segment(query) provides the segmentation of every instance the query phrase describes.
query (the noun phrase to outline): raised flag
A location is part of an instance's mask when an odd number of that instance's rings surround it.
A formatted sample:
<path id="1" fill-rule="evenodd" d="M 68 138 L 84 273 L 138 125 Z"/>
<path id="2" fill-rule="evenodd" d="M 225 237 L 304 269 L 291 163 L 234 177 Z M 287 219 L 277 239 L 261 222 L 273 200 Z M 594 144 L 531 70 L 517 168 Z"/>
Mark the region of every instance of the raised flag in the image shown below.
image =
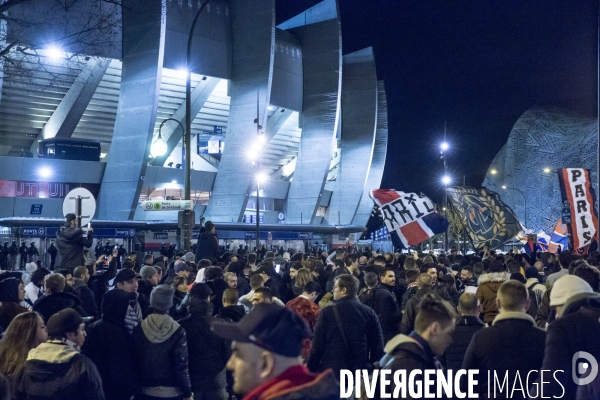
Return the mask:
<path id="1" fill-rule="evenodd" d="M 559 176 L 563 205 L 563 221 L 567 226 L 572 238 L 573 250 L 578 251 L 591 244 L 596 234 L 598 227 L 598 221 L 595 206 L 595 194 L 591 184 L 589 169 L 579 168 L 563 168 L 559 170 Z"/>
<path id="2" fill-rule="evenodd" d="M 560 250 L 564 250 L 568 249 L 568 228 L 566 224 L 562 223 L 562 220 L 559 220 L 556 225 L 553 233 L 551 236 L 550 243 L 548 247 L 548 251 L 555 254 L 558 254 Z"/>
<path id="3" fill-rule="evenodd" d="M 415 193 L 406 193 L 393 190 L 383 189 L 371 190 L 370 195 L 379 208 L 388 231 L 392 236 L 396 235 L 403 247 L 407 248 L 411 246 L 415 246 L 430 238 L 437 234 L 445 232 L 449 224 L 447 220 L 435 212 L 435 208 L 430 199 L 425 196 L 421 196 Z"/>
<path id="4" fill-rule="evenodd" d="M 505 204 L 500 199 L 498 194 L 484 188 L 457 187 L 453 188 L 448 188 L 446 192 L 451 203 L 462 215 L 464 221 L 469 235 L 475 248 L 480 249 L 486 246 L 491 249 L 498 247 L 515 237 L 522 229 L 522 227 L 513 211 Z"/>

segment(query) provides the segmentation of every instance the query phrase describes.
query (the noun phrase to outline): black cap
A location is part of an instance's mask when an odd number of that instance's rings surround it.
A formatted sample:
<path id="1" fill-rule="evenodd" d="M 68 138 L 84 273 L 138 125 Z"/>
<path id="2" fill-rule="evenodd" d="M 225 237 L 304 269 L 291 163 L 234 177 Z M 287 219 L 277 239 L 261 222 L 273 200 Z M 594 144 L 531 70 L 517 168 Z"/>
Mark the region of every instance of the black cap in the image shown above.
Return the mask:
<path id="1" fill-rule="evenodd" d="M 230 340 L 254 344 L 271 352 L 287 357 L 298 357 L 301 353 L 303 340 L 310 337 L 306 323 L 296 314 L 284 307 L 271 303 L 262 303 L 254 306 L 251 312 L 237 323 L 217 322 L 213 323 L 212 328 L 217 335 Z"/>
<path id="2" fill-rule="evenodd" d="M 121 270 L 116 274 L 114 281 L 115 285 L 117 283 L 122 283 L 129 280 L 133 279 L 137 276 L 136 272 L 131 269 L 126 268 Z"/>
<path id="3" fill-rule="evenodd" d="M 268 267 L 263 266 L 263 267 L 258 268 L 255 272 L 255 274 L 260 274 L 264 273 L 265 274 L 270 275 L 270 271 Z"/>
<path id="4" fill-rule="evenodd" d="M 68 213 L 65 217 L 65 226 L 68 226 L 72 223 L 71 222 L 77 218 L 75 214 L 73 213 Z"/>
<path id="5" fill-rule="evenodd" d="M 213 293 L 211 289 L 207 284 L 200 282 L 199 283 L 195 283 L 190 290 L 190 296 L 197 297 L 201 299 L 205 300 Z"/>

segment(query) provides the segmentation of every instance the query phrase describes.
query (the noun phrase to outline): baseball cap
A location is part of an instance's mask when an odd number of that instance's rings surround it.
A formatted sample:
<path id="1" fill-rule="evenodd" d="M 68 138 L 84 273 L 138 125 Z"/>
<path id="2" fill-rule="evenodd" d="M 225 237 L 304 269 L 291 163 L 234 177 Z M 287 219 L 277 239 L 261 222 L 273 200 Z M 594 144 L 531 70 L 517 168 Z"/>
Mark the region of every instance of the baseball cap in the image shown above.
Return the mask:
<path id="1" fill-rule="evenodd" d="M 131 269 L 126 268 L 119 271 L 116 275 L 114 281 L 115 285 L 117 283 L 122 283 L 133 279 L 138 275 Z"/>
<path id="2" fill-rule="evenodd" d="M 263 273 L 269 275 L 269 271 L 270 272 L 268 268 L 263 266 L 263 267 L 258 268 L 255 272 L 255 274 L 261 274 Z"/>
<path id="3" fill-rule="evenodd" d="M 298 357 L 301 353 L 303 339 L 310 337 L 306 323 L 298 316 L 286 308 L 272 303 L 262 303 L 254 306 L 250 313 L 241 319 L 238 323 L 214 322 L 211 329 L 219 336 L 229 340 L 253 344 L 279 355 L 287 357 Z"/>

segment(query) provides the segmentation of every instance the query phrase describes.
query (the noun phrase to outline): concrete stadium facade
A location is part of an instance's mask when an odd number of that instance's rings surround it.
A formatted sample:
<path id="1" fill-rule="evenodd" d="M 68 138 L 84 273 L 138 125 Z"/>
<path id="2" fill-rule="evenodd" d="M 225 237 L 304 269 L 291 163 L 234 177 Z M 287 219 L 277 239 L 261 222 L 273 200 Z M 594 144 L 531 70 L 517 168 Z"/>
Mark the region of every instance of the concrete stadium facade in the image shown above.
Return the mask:
<path id="1" fill-rule="evenodd" d="M 276 27 L 275 0 L 212 0 L 200 16 L 193 38 L 189 70 L 192 82 L 192 157 L 191 190 L 198 224 L 201 216 L 217 223 L 243 223 L 256 213 L 257 171 L 267 177 L 259 192 L 261 218 L 265 224 L 366 226 L 372 205 L 367 193 L 381 184 L 387 146 L 387 109 L 384 83 L 377 79 L 373 51 L 369 47 L 343 56 L 341 28 L 337 0 L 326 0 Z M 201 1 L 123 0 L 123 9 L 111 15 L 115 25 L 100 42 L 114 44 L 90 49 L 73 42 L 62 50 L 66 55 L 91 51 L 88 57 L 74 61 L 55 60 L 43 52 L 49 37 L 67 37 L 79 24 L 68 25 L 60 32 L 8 25 L 8 32 L 15 28 L 30 47 L 39 49 L 37 55 L 27 55 L 19 66 L 25 75 L 6 63 L 0 102 L 0 180 L 72 183 L 71 185 L 98 185 L 98 218 L 108 220 L 177 220 L 177 211 L 144 212 L 138 205 L 145 199 L 180 198 L 183 180 L 182 159 L 182 132 L 176 123 L 166 123 L 160 132 L 169 147 L 166 156 L 151 158 L 150 145 L 157 139 L 159 126 L 167 117 L 185 122 L 185 47 L 190 26 Z M 38 140 L 53 138 L 95 139 L 102 144 L 102 162 L 36 158 Z M 0 195 L 0 218 L 29 216 L 29 206 L 42 203 L 40 217 L 62 218 L 61 198 L 33 196 L 17 199 Z M 49 15 L 76 18 L 97 0 L 88 0 L 75 3 L 69 14 L 50 2 L 34 2 L 35 8 L 15 7 L 11 15 L 41 22 Z M 258 139 L 256 118 L 265 143 L 254 149 Z M 38 177 L 40 168 L 52 169 L 52 176 Z M 35 158 L 18 157 L 25 150 L 30 150 Z M 248 151 L 256 151 L 254 163 L 248 156 Z M 22 56 L 15 48 L 14 57 Z"/>

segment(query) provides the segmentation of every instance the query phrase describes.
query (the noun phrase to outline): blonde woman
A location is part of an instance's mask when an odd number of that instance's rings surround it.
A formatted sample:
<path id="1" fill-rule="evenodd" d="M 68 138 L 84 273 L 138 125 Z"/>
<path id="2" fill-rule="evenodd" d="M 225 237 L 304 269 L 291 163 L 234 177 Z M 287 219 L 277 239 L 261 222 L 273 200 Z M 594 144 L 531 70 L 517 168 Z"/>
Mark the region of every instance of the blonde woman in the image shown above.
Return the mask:
<path id="1" fill-rule="evenodd" d="M 294 297 L 301 295 L 305 286 L 308 282 L 313 281 L 313 276 L 310 270 L 306 268 L 301 268 L 297 273 L 292 290 L 294 294 Z"/>
<path id="2" fill-rule="evenodd" d="M 26 312 L 16 316 L 9 325 L 0 343 L 0 373 L 9 379 L 11 391 L 11 399 L 15 400 L 17 387 L 21 378 L 27 357 L 30 350 L 35 348 L 48 339 L 48 331 L 41 316 L 35 312 Z"/>

